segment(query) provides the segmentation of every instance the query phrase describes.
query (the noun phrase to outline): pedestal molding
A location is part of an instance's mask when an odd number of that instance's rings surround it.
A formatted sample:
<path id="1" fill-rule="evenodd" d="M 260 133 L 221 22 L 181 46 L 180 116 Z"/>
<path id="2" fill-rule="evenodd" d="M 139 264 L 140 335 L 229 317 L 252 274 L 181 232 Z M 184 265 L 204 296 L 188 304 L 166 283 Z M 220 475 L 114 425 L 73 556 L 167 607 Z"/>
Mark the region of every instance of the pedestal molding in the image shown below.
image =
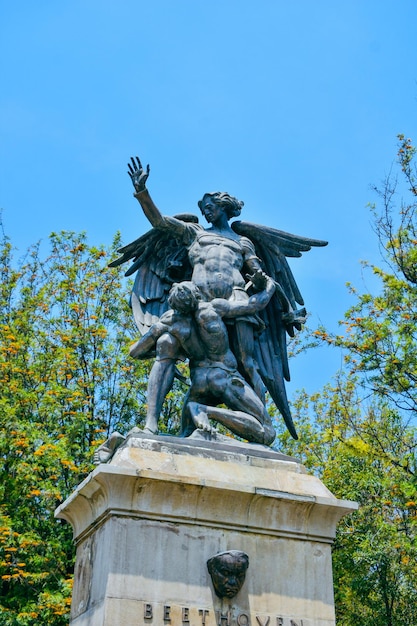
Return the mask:
<path id="1" fill-rule="evenodd" d="M 356 509 L 356 503 L 336 499 L 317 477 L 308 474 L 294 459 L 278 458 L 270 451 L 268 457 L 234 454 L 232 461 L 228 450 L 217 450 L 212 459 L 206 446 L 194 452 L 188 445 L 181 455 L 181 444 L 159 445 L 159 450 L 142 438 L 117 451 L 111 463 L 99 465 L 56 511 L 56 516 L 72 523 L 77 551 L 72 607 L 71 626 L 158 626 L 164 625 L 161 610 L 167 604 L 175 617 L 166 626 L 202 626 L 198 610 L 210 610 L 210 618 L 203 626 L 226 626 L 225 618 L 216 619 L 217 612 L 232 610 L 234 616 L 227 626 L 294 626 L 335 626 L 331 562 L 331 548 L 338 520 L 344 515 Z M 213 556 L 226 551 L 244 551 L 250 559 L 244 585 L 231 600 L 217 598 L 206 563 Z M 184 623 L 180 613 L 184 608 L 196 617 Z M 156 608 L 153 620 L 145 616 L 151 603 Z"/>

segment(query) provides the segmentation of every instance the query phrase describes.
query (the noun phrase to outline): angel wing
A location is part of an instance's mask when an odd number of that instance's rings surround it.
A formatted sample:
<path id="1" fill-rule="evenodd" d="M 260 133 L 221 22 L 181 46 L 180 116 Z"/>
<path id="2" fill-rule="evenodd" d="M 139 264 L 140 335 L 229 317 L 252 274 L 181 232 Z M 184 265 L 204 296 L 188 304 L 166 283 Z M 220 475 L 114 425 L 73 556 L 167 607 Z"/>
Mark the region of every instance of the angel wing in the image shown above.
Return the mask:
<path id="1" fill-rule="evenodd" d="M 265 272 L 278 283 L 277 290 L 266 308 L 258 314 L 262 319 L 266 328 L 258 337 L 255 343 L 255 357 L 262 379 L 281 414 L 291 435 L 296 439 L 298 438 L 289 407 L 284 380 L 290 381 L 286 337 L 286 333 L 294 336 L 294 327 L 300 331 L 301 325 L 299 321 L 289 323 L 285 321 L 285 313 L 282 301 L 279 296 L 280 287 L 290 304 L 291 308 L 296 311 L 297 305 L 304 306 L 304 301 L 285 257 L 300 257 L 302 253 L 308 251 L 313 247 L 321 247 L 327 245 L 326 241 L 302 237 L 277 230 L 272 228 L 240 221 L 236 221 L 231 224 L 232 229 L 238 234 L 249 238 L 255 246 L 255 250 L 257 255 L 263 263 Z"/>
<path id="2" fill-rule="evenodd" d="M 156 229 L 152 229 L 131 243 L 119 249 L 121 256 L 109 265 L 113 268 L 129 261 L 134 261 L 125 274 L 129 276 L 136 272 L 135 278 L 130 301 L 135 322 L 141 334 L 143 336 L 168 308 L 167 296 L 173 283 L 191 279 L 192 269 L 188 259 L 187 249 L 182 242 L 174 238 L 171 232 Z M 191 214 L 181 214 L 174 217 L 186 222 L 198 223 L 198 218 Z"/>

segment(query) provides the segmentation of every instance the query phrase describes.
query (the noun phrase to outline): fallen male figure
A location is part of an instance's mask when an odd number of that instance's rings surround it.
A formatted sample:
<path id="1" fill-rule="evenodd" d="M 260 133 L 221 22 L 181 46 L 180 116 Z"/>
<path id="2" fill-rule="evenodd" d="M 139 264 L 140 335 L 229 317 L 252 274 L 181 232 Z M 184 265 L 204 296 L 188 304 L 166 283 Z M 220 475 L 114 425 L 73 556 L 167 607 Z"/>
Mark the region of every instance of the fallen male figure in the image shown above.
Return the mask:
<path id="1" fill-rule="evenodd" d="M 209 420 L 213 420 L 228 428 L 233 433 L 249 441 L 269 445 L 275 440 L 275 433 L 268 413 L 259 397 L 237 370 L 237 360 L 230 349 L 227 329 L 223 319 L 251 315 L 266 307 L 275 290 L 275 282 L 260 270 L 249 278 L 259 291 L 246 301 L 233 301 L 217 298 L 209 302 L 202 301 L 198 286 L 188 281 L 174 284 L 170 291 L 168 302 L 171 309 L 137 342 L 131 347 L 130 355 L 135 358 L 148 358 L 150 352 L 156 349 L 157 357 L 150 376 L 151 383 L 148 389 L 149 401 L 157 387 L 169 390 L 168 382 L 173 376 L 176 361 L 184 356 L 189 359 L 191 386 L 186 398 L 182 416 L 182 436 L 189 436 L 196 428 L 211 432 L 216 432 Z M 167 359 L 167 344 L 171 348 Z M 227 408 L 219 408 L 218 404 L 225 404 Z M 164 355 L 163 359 L 158 359 L 158 353 Z"/>

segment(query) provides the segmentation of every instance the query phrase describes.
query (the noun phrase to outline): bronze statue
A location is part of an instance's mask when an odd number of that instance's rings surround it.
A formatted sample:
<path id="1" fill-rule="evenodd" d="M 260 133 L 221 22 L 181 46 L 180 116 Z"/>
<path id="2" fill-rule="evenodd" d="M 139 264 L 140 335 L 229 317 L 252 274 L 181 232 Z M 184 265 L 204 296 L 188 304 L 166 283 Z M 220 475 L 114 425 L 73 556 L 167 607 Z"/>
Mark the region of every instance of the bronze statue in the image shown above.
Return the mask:
<path id="1" fill-rule="evenodd" d="M 249 566 L 249 557 L 245 552 L 234 550 L 229 550 L 215 555 L 207 561 L 207 565 L 213 584 L 217 596 L 221 598 L 225 597 L 230 598 L 234 597 L 240 590 L 244 582 L 247 570 Z"/>
<path id="2" fill-rule="evenodd" d="M 171 307 L 130 350 L 130 355 L 135 358 L 147 358 L 158 342 L 168 340 L 171 350 L 171 368 L 175 365 L 176 359 L 184 355 L 189 359 L 191 386 L 186 398 L 182 416 L 182 436 L 189 436 L 196 428 L 212 432 L 209 418 L 225 426 L 235 434 L 250 441 L 270 445 L 276 436 L 268 413 L 259 397 L 237 370 L 237 362 L 229 346 L 228 332 L 223 318 L 231 319 L 255 313 L 266 307 L 275 290 L 275 282 L 259 270 L 250 279 L 261 290 L 249 298 L 247 302 L 216 298 L 208 302 L 203 300 L 199 287 L 191 281 L 174 284 L 169 293 L 168 302 Z M 216 408 L 223 403 L 229 408 Z M 154 366 L 158 369 L 158 356 Z"/>
<path id="3" fill-rule="evenodd" d="M 275 291 L 267 305 L 255 312 L 247 308 L 244 313 L 229 316 L 226 320 L 228 332 L 228 347 L 236 360 L 236 369 L 263 405 L 266 387 L 282 416 L 291 435 L 297 437 L 288 404 L 284 381 L 289 379 L 286 333 L 292 336 L 305 320 L 305 308 L 296 309 L 304 303 L 285 257 L 298 257 L 313 246 L 324 246 L 328 242 L 304 238 L 266 227 L 238 221 L 229 224 L 230 219 L 240 214 L 244 203 L 224 192 L 205 194 L 198 204 L 204 217 L 211 224 L 207 229 L 200 225 L 196 216 L 184 214 L 173 217 L 163 216 L 153 202 L 146 187 L 150 166 L 144 170 L 137 156 L 128 164 L 129 174 L 135 189 L 135 195 L 153 228 L 143 236 L 121 249 L 122 256 L 110 265 L 115 266 L 130 260 L 134 262 L 125 275 L 136 273 L 131 300 L 131 305 L 136 323 L 143 337 L 157 325 L 169 308 L 168 295 L 174 282 L 190 281 L 198 287 L 200 302 L 208 303 L 218 299 L 246 305 L 253 294 L 260 291 L 260 284 L 250 280 L 262 270 L 274 281 Z M 180 340 L 180 350 L 171 332 L 164 332 L 157 340 L 148 355 L 156 351 L 157 359 L 151 372 L 148 388 L 148 411 L 145 430 L 155 433 L 164 400 L 173 383 L 177 358 L 195 358 Z M 184 418 L 185 426 L 182 432 L 187 433 L 193 419 Z M 191 411 L 186 402 L 185 416 Z M 197 332 L 205 333 L 201 326 Z M 193 324 L 199 326 L 194 317 Z"/>

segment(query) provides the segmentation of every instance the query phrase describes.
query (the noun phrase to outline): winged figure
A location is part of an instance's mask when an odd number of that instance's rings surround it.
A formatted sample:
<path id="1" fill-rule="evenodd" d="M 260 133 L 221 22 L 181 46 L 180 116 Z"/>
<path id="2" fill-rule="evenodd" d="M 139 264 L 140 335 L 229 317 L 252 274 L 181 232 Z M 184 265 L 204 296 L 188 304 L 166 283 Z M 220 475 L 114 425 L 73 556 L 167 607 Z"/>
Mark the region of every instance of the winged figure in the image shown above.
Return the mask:
<path id="1" fill-rule="evenodd" d="M 126 276 L 136 273 L 131 299 L 134 318 L 141 335 L 146 335 L 169 309 L 168 296 L 173 284 L 182 281 L 191 281 L 197 286 L 203 300 L 209 302 L 220 299 L 243 303 L 262 288 L 250 279 L 262 271 L 275 282 L 274 294 L 266 306 L 254 314 L 248 314 L 223 320 L 228 326 L 230 347 L 236 358 L 239 372 L 263 402 L 267 389 L 280 412 L 291 435 L 297 440 L 297 435 L 289 407 L 285 387 L 285 380 L 290 380 L 286 340 L 286 334 L 292 336 L 305 320 L 304 302 L 287 261 L 287 257 L 297 257 L 314 247 L 327 245 L 326 241 L 297 236 L 268 227 L 239 221 L 229 222 L 231 218 L 239 216 L 244 203 L 224 192 L 206 193 L 197 205 L 210 226 L 205 229 L 194 215 L 184 214 L 173 217 L 163 216 L 152 200 L 145 184 L 149 175 L 149 165 L 144 169 L 138 157 L 132 157 L 128 172 L 135 189 L 134 194 L 153 228 L 135 241 L 120 249 L 121 256 L 110 264 L 116 266 L 131 260 Z M 159 340 L 155 365 L 151 372 L 148 387 L 148 414 L 145 430 L 157 433 L 157 423 L 164 399 L 172 384 L 174 376 L 174 362 L 178 355 L 172 353 L 171 341 L 168 336 L 166 341 Z M 155 346 L 153 342 L 147 356 L 155 355 Z M 190 434 L 185 426 L 182 435 Z"/>

